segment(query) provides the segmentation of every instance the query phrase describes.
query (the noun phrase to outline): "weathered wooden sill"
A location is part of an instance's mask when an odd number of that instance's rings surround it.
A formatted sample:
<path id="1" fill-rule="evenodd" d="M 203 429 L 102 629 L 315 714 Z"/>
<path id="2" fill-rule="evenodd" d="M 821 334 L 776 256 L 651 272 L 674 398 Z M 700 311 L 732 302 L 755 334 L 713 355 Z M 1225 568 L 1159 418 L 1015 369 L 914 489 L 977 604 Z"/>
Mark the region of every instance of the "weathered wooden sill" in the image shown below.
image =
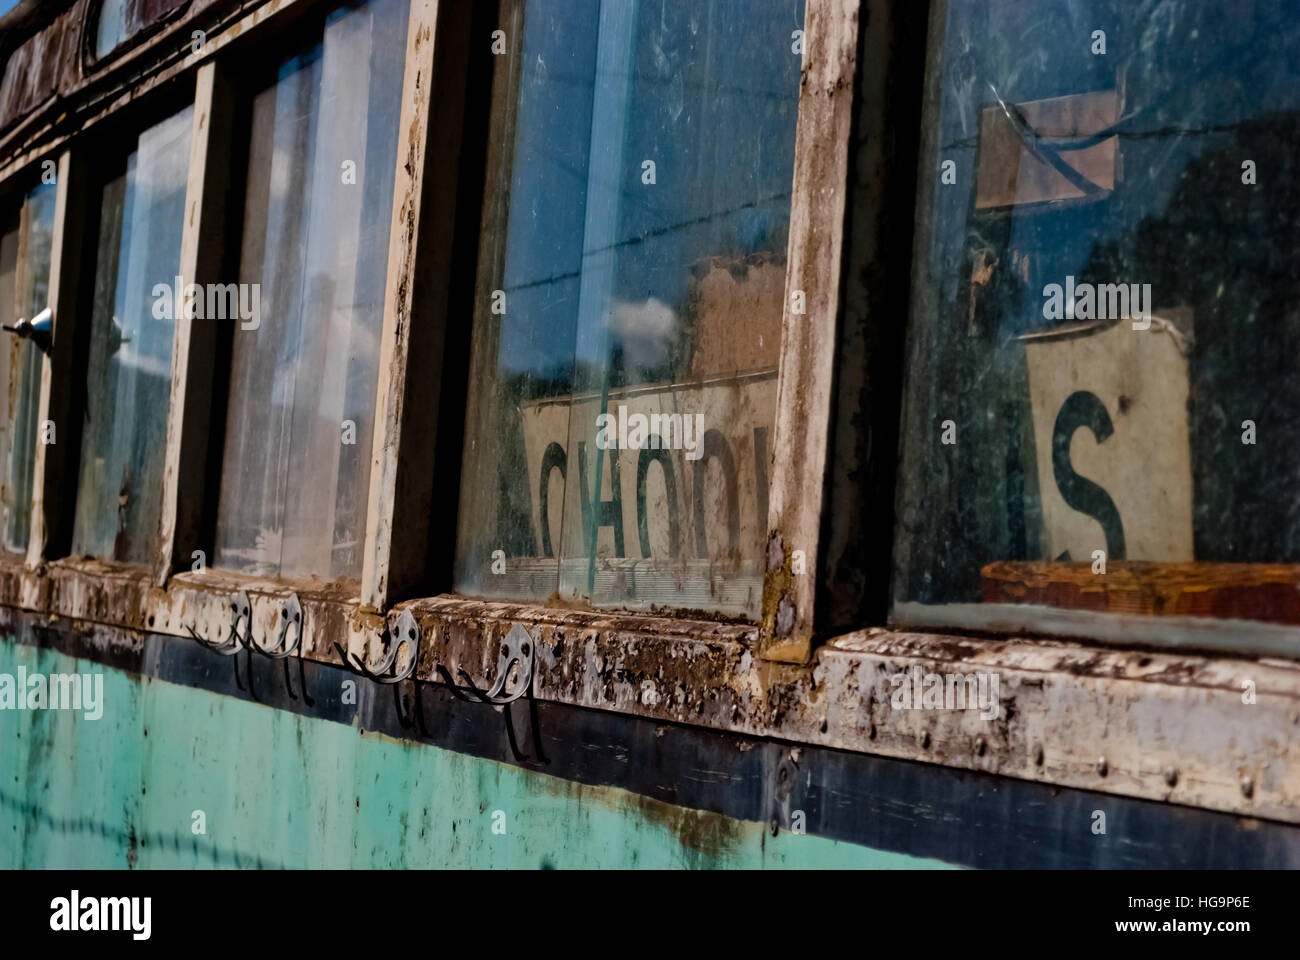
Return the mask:
<path id="1" fill-rule="evenodd" d="M 870 629 L 835 638 L 819 648 L 808 667 L 762 661 L 756 654 L 757 626 L 698 620 L 580 611 L 443 596 L 402 604 L 415 615 L 421 631 L 417 679 L 439 683 L 438 667 L 486 686 L 493 682 L 500 642 L 516 622 L 528 628 L 537 645 L 532 694 L 540 700 L 780 740 L 950 766 L 1029 780 L 1300 823 L 1300 662 L 1105 648 L 1055 640 L 978 638 Z M 338 666 L 335 642 L 375 663 L 382 655 L 384 618 L 362 612 L 347 586 L 311 581 L 292 583 L 211 572 L 176 575 L 163 590 L 150 585 L 147 570 L 85 560 L 52 562 L 41 572 L 23 569 L 20 558 L 0 557 L 0 603 L 88 625 L 188 637 L 187 626 L 214 640 L 230 627 L 229 599 L 241 589 L 251 598 L 255 636 L 267 636 L 288 594 L 296 591 L 304 610 L 304 656 Z M 996 678 L 998 709 L 898 709 L 894 694 L 929 675 Z"/>

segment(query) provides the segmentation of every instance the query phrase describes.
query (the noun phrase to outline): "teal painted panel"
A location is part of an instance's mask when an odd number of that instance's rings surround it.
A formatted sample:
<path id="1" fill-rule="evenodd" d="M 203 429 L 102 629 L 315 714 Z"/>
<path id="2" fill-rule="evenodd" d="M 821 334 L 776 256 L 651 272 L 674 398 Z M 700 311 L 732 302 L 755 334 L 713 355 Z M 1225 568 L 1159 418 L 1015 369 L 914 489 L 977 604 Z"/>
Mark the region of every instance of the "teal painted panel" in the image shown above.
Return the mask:
<path id="1" fill-rule="evenodd" d="M 8 640 L 0 640 L 0 673 L 103 673 L 104 710 L 97 721 L 75 711 L 0 710 L 0 867 L 116 867 L 537 868 L 647 867 L 652 868 L 929 868 L 947 864 L 784 831 L 773 839 L 760 824 L 682 808 L 618 789 L 590 786 L 425 745 L 406 744 L 344 726 L 119 671 Z M 196 834 L 196 811 L 201 811 L 205 833 Z"/>

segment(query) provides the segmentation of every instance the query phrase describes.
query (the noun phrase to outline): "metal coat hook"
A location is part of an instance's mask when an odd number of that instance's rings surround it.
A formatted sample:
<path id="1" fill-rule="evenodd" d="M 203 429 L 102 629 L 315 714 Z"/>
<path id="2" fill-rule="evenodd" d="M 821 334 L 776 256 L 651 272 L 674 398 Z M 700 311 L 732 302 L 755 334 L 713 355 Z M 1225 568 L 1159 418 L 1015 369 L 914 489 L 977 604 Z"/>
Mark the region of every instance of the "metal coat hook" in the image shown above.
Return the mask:
<path id="1" fill-rule="evenodd" d="M 400 615 L 395 624 L 386 626 L 384 632 L 380 634 L 380 640 L 392 638 L 388 652 L 372 671 L 363 658 L 349 652 L 336 641 L 333 645 L 345 665 L 350 671 L 378 683 L 390 685 L 399 683 L 409 677 L 414 671 L 418 661 L 419 629 L 412 614 L 407 610 Z M 401 647 L 406 647 L 409 653 L 408 663 L 400 673 L 389 674 L 396 662 Z"/>
<path id="2" fill-rule="evenodd" d="M 259 653 L 271 659 L 278 660 L 286 659 L 299 649 L 302 640 L 303 626 L 301 602 L 294 593 L 282 604 L 280 616 L 280 629 L 275 643 L 268 647 L 256 642 L 250 635 L 253 648 Z M 293 633 L 292 642 L 288 639 L 291 628 Z"/>
<path id="3" fill-rule="evenodd" d="M 491 687 L 485 691 L 480 691 L 464 669 L 458 668 L 458 672 L 473 696 L 465 695 L 452 682 L 445 668 L 439 667 L 439 671 L 455 692 L 463 698 L 503 707 L 521 698 L 531 687 L 535 653 L 535 641 L 524 627 L 517 623 L 512 626 L 498 649 L 498 660 L 495 679 Z M 516 663 L 520 666 L 520 679 L 515 691 L 509 694 L 504 694 L 511 670 Z"/>
<path id="4" fill-rule="evenodd" d="M 286 689 L 291 699 L 297 700 L 290 677 L 288 659 L 297 653 L 299 680 L 303 690 L 303 699 L 308 706 L 313 705 L 314 701 L 307 692 L 304 672 L 302 643 L 304 623 L 303 609 L 297 594 L 291 594 L 281 605 L 278 634 L 274 643 L 267 647 L 256 641 L 250 632 L 248 636 L 248 647 L 250 651 L 250 678 L 251 674 L 251 652 L 255 652 L 269 659 L 282 662 Z"/>
<path id="5" fill-rule="evenodd" d="M 458 668 L 458 672 L 465 683 L 465 688 L 455 683 L 446 667 L 439 664 L 435 670 L 457 698 L 469 702 L 488 703 L 503 712 L 509 746 L 516 762 L 524 762 L 527 758 L 519 749 L 512 719 L 511 704 L 531 691 L 536 655 L 536 642 L 523 626 L 515 623 L 498 649 L 498 661 L 495 680 L 491 687 L 485 691 L 479 690 L 465 670 Z M 532 738 L 538 761 L 548 762 L 541 749 L 538 714 L 535 699 L 529 697 L 529 704 Z M 519 681 L 513 693 L 504 693 L 511 670 L 516 663 L 520 667 Z"/>
<path id="6" fill-rule="evenodd" d="M 241 591 L 232 598 L 230 605 L 231 611 L 230 627 L 225 638 L 219 642 L 209 641 L 199 635 L 192 625 L 186 625 L 186 629 L 192 638 L 206 648 L 223 656 L 232 656 L 244 649 L 245 643 L 250 641 L 251 633 L 251 605 L 245 592 Z M 239 628 L 241 620 L 245 623 L 246 632 L 241 634 Z"/>
<path id="7" fill-rule="evenodd" d="M 411 611 L 402 610 L 395 621 L 387 624 L 379 639 L 390 641 L 388 652 L 372 670 L 363 658 L 351 653 L 335 641 L 334 646 L 348 671 L 377 683 L 393 686 L 394 700 L 399 721 L 403 728 L 410 728 L 418 723 L 422 735 L 429 736 L 424 726 L 418 681 L 413 677 L 419 658 L 420 628 Z M 414 720 L 404 712 L 399 684 L 408 679 L 412 679 Z M 404 646 L 408 652 L 408 662 L 402 670 L 394 672 L 399 652 Z"/>
<path id="8" fill-rule="evenodd" d="M 252 641 L 251 636 L 251 604 L 245 591 L 240 590 L 230 601 L 231 620 L 229 629 L 224 639 L 219 642 L 209 641 L 199 635 L 193 625 L 186 625 L 186 630 L 195 641 L 209 650 L 220 655 L 233 657 L 243 650 L 249 650 L 248 672 L 249 676 L 248 691 L 253 691 L 251 660 Z M 241 690 L 245 688 L 239 677 L 238 659 L 234 659 L 233 663 L 237 688 Z M 241 620 L 244 625 L 244 632 L 240 632 Z"/>

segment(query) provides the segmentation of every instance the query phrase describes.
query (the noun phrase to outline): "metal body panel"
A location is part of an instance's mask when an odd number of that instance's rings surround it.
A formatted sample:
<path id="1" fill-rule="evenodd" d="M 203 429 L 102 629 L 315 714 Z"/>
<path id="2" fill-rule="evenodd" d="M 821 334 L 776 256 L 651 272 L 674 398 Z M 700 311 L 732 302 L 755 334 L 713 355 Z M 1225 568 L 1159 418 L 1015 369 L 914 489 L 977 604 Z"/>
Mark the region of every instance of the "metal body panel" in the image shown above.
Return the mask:
<path id="1" fill-rule="evenodd" d="M 104 672 L 104 700 L 113 707 L 95 721 L 64 711 L 0 711 L 0 768 L 13 772 L 0 787 L 0 861 L 6 866 L 358 866 L 928 867 L 1293 867 L 1300 866 L 1300 829 L 1257 820 L 817 747 L 807 747 L 547 703 L 537 704 L 543 761 L 512 763 L 499 713 L 487 705 L 458 702 L 441 684 L 421 687 L 419 699 L 428 737 L 406 742 L 390 690 L 326 665 L 308 663 L 306 677 L 314 704 L 289 699 L 275 663 L 256 658 L 252 685 L 260 702 L 236 685 L 230 660 L 176 638 L 46 625 L 25 619 L 8 625 L 0 650 L 0 672 Z M 192 833 L 195 810 L 203 810 L 207 834 Z M 492 833 L 493 813 L 504 811 L 506 834 Z M 1107 818 L 1105 835 L 1093 832 L 1098 810 Z M 345 702 L 348 681 L 355 682 L 356 704 Z"/>

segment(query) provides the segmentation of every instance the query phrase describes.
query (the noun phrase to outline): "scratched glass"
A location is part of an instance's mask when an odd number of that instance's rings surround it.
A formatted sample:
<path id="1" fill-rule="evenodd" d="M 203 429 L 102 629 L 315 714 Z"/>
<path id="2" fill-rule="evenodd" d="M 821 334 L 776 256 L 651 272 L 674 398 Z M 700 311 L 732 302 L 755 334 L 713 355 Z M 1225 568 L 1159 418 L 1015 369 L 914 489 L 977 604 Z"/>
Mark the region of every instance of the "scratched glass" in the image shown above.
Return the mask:
<path id="1" fill-rule="evenodd" d="M 158 534 L 170 388 L 174 320 L 158 317 L 153 292 L 156 285 L 172 286 L 180 264 L 181 238 L 193 116 L 192 106 L 143 131 L 128 157 L 110 172 L 100 195 L 98 241 L 95 255 L 89 353 L 72 552 L 126 562 L 143 563 L 152 560 Z"/>
<path id="2" fill-rule="evenodd" d="M 252 100 L 252 124 L 239 281 L 257 287 L 260 319 L 232 324 L 233 350 L 214 565 L 256 575 L 359 580 L 362 563 L 390 225 L 395 178 L 409 3 L 404 0 L 375 0 L 338 10 L 327 18 L 318 43 L 276 65 Z"/>
<path id="3" fill-rule="evenodd" d="M 1293 263 L 1300 241 L 1300 27 L 1293 4 L 1276 0 L 1230 5 L 1142 0 L 1039 3 L 1032 0 L 950 0 L 933 12 L 933 93 L 927 109 L 898 517 L 894 620 L 913 625 L 1020 628 L 1181 642 L 1224 634 L 1208 617 L 1247 621 L 1232 636 L 1263 650 L 1295 650 L 1300 612 L 1300 445 L 1293 442 L 1300 424 L 1300 275 Z"/>
<path id="4" fill-rule="evenodd" d="M 0 494 L 4 550 L 24 553 L 27 548 L 33 491 L 32 486 L 36 444 L 42 353 L 31 340 L 4 333 L 5 340 L 0 347 L 0 397 L 4 398 L 5 415 L 0 420 L 0 455 L 3 459 L 4 483 Z M 0 325 L 12 326 L 20 319 L 30 320 L 47 307 L 55 199 L 55 185 L 41 184 L 29 192 L 5 222 L 0 237 Z"/>
<path id="5" fill-rule="evenodd" d="M 620 0 L 582 3 L 533 1 L 500 6 L 510 53 L 497 59 L 499 96 L 489 145 L 489 180 L 483 215 L 456 563 L 456 588 L 465 594 L 544 601 L 554 596 L 634 609 L 661 606 L 756 617 L 760 608 L 770 446 L 780 339 L 801 58 L 802 3 L 795 0 L 712 0 L 683 4 L 652 4 Z"/>

